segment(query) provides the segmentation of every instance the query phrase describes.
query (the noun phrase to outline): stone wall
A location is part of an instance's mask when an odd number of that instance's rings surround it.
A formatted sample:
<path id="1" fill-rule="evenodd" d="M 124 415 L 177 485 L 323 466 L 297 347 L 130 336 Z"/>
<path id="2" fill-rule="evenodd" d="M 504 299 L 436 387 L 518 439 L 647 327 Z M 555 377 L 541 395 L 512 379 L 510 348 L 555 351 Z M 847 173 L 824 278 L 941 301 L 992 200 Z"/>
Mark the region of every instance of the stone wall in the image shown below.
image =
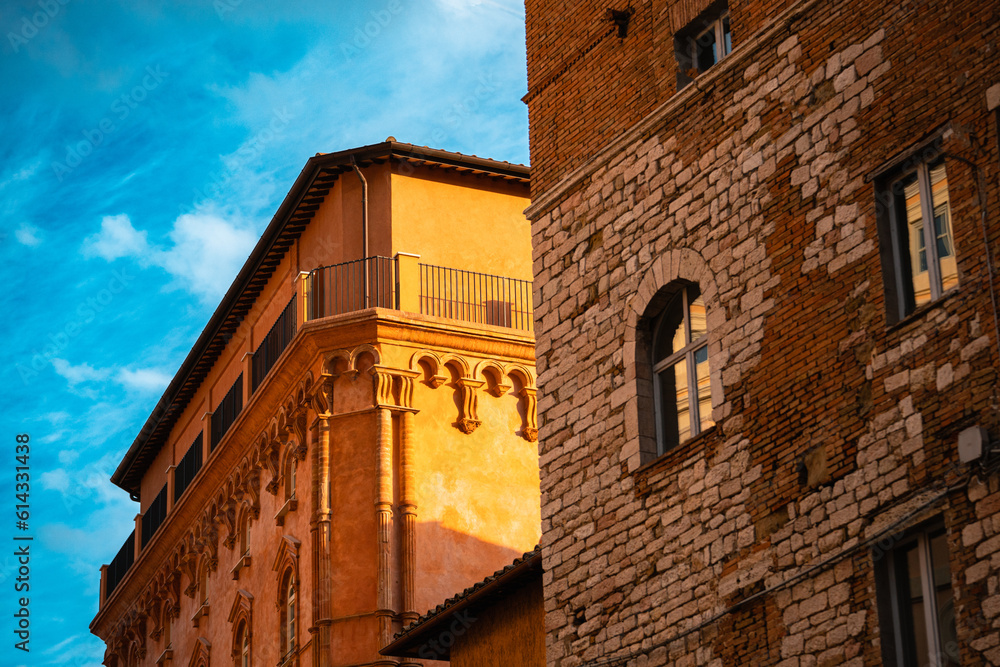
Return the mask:
<path id="1" fill-rule="evenodd" d="M 636 31 L 579 54 L 603 17 L 597 9 L 567 11 L 556 0 L 527 1 L 529 88 L 533 173 L 533 228 L 547 644 L 549 665 L 882 664 L 877 568 L 900 535 L 927 520 L 941 520 L 946 530 L 958 639 L 961 664 L 1000 664 L 1000 480 L 996 472 L 958 462 L 957 433 L 978 424 L 998 438 L 997 339 L 984 232 L 995 257 L 999 233 L 997 117 L 987 106 L 987 90 L 999 83 L 1000 11 L 978 3 L 874 2 L 730 3 L 735 51 L 680 92 L 655 76 L 673 76 L 668 67 L 629 69 L 597 50 L 619 48 L 635 62 L 665 63 L 664 18 L 690 11 L 665 2 L 634 3 Z M 885 209 L 875 187 L 879 170 L 929 141 L 945 155 L 960 286 L 896 324 L 887 314 L 878 223 Z M 650 448 L 648 418 L 639 395 L 643 317 L 656 292 L 676 279 L 699 283 L 707 305 L 714 427 L 659 457 Z M 546 38 L 561 15 L 560 38 Z"/>

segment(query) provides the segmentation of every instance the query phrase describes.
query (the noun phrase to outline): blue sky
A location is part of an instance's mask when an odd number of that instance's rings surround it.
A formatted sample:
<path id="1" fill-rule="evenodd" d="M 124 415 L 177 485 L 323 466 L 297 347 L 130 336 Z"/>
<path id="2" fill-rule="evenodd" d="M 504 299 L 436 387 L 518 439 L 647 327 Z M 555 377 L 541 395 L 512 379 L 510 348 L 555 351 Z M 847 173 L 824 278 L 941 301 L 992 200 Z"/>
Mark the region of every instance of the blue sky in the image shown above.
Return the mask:
<path id="1" fill-rule="evenodd" d="M 131 529 L 137 506 L 108 479 L 309 156 L 396 138 L 401 141 L 523 163 L 528 159 L 523 7 L 518 0 L 396 0 L 272 3 L 261 0 L 175 0 L 169 4 L 143 0 L 3 0 L 0 4 L 0 120 L 0 252 L 0 340 L 4 341 L 2 430 L 0 516 L 8 516 L 0 540 L 0 664 L 99 666 L 104 645 L 87 630 L 97 606 L 100 564 L 109 562 Z M 33 536 L 30 582 L 31 653 L 14 651 L 12 613 L 16 612 L 14 534 Z M 14 447 L 17 433 L 30 433 L 30 520 L 25 533 L 14 528 Z"/>

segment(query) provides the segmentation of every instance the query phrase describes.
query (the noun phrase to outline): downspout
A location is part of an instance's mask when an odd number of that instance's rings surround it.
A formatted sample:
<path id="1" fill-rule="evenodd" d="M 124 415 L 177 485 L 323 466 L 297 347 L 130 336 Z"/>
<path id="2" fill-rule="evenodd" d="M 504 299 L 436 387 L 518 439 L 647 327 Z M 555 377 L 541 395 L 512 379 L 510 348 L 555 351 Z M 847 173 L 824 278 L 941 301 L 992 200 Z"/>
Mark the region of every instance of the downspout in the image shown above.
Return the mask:
<path id="1" fill-rule="evenodd" d="M 369 306 L 369 268 L 367 260 L 369 256 L 368 235 L 368 184 L 357 164 L 353 154 L 351 160 L 352 168 L 357 175 L 361 183 L 362 191 L 362 228 L 364 279 L 363 294 L 363 303 L 366 310 Z"/>

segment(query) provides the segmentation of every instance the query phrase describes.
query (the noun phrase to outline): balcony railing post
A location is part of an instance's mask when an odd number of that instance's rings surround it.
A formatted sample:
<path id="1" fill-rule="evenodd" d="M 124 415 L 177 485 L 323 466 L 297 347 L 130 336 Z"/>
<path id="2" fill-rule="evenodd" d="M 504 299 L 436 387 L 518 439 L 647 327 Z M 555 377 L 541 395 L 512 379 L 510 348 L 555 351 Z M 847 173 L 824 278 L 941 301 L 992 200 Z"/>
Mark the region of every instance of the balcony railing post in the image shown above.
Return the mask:
<path id="1" fill-rule="evenodd" d="M 315 310 L 312 301 L 313 291 L 311 273 L 302 271 L 297 275 L 295 287 L 297 297 L 296 320 L 297 329 L 301 328 L 305 322 L 316 317 Z"/>
<path id="2" fill-rule="evenodd" d="M 142 521 L 143 515 L 140 513 L 135 516 L 135 528 L 133 550 L 133 555 L 134 559 L 137 559 L 142 549 Z"/>
<path id="3" fill-rule="evenodd" d="M 107 586 L 108 588 L 108 573 L 109 565 L 105 564 L 100 566 L 100 594 L 99 599 L 100 603 L 99 607 L 103 607 L 108 595 Z"/>
<path id="4" fill-rule="evenodd" d="M 416 313 L 421 313 L 420 304 L 421 290 L 419 270 L 419 255 L 399 252 L 395 256 L 396 274 L 395 278 L 396 302 L 396 308 L 401 311 Z"/>
<path id="5" fill-rule="evenodd" d="M 168 514 L 173 510 L 176 480 L 175 478 L 177 469 L 176 465 L 169 465 L 166 471 L 167 501 L 167 508 L 166 510 Z"/>

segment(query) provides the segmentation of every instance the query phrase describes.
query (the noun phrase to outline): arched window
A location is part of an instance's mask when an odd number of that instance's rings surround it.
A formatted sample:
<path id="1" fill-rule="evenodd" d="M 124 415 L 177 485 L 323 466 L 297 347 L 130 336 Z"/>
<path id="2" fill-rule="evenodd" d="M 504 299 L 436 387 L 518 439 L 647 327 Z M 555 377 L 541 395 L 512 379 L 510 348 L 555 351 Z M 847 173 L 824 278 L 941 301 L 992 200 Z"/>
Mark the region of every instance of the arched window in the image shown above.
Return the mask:
<path id="1" fill-rule="evenodd" d="M 249 554 L 251 518 L 249 510 L 243 514 L 243 520 L 240 527 L 240 534 L 239 538 L 240 552 L 244 556 Z"/>
<path id="2" fill-rule="evenodd" d="M 296 459 L 290 452 L 286 457 L 284 474 L 285 486 L 285 501 L 290 500 L 295 497 L 296 475 Z"/>
<path id="3" fill-rule="evenodd" d="M 288 569 L 282 581 L 281 608 L 281 651 L 283 661 L 296 647 L 296 624 L 297 620 L 296 607 L 296 584 L 294 575 L 291 569 Z"/>
<path id="4" fill-rule="evenodd" d="M 201 606 L 207 605 L 208 599 L 208 583 L 209 567 L 208 567 L 207 559 L 202 562 L 199 572 L 198 601 Z"/>
<path id="5" fill-rule="evenodd" d="M 250 634 L 245 622 L 241 622 L 237 630 L 235 647 L 236 646 L 237 659 L 236 664 L 240 667 L 251 667 L 251 661 Z"/>
<path id="6" fill-rule="evenodd" d="M 653 392 L 656 426 L 657 452 L 661 454 L 682 443 L 713 425 L 711 417 L 711 401 L 705 304 L 697 284 L 685 284 L 673 293 L 660 314 L 652 321 L 651 350 L 651 367 L 653 375 Z"/>

